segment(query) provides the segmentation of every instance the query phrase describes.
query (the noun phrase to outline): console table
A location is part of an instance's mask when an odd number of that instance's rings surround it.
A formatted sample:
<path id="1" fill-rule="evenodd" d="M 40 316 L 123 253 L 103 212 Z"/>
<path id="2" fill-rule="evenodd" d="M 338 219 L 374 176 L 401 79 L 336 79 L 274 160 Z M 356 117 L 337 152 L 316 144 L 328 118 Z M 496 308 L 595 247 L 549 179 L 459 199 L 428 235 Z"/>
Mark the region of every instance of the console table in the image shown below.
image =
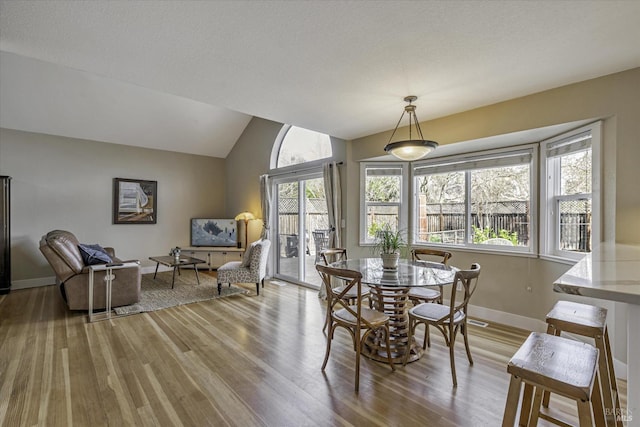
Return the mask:
<path id="1" fill-rule="evenodd" d="M 621 419 L 627 422 L 627 427 L 640 427 L 640 362 L 640 334 L 637 329 L 640 324 L 640 245 L 630 245 L 607 243 L 595 248 L 592 254 L 588 254 L 568 271 L 554 282 L 554 291 L 567 294 L 579 295 L 592 298 L 626 303 L 628 308 L 627 317 L 627 408 L 622 408 Z"/>
<path id="2" fill-rule="evenodd" d="M 202 264 L 207 266 L 210 271 L 214 270 L 226 263 L 232 261 L 242 261 L 243 256 L 245 249 L 241 248 L 227 247 L 188 247 L 182 249 L 182 254 L 198 258 L 202 258 L 204 261 Z"/>

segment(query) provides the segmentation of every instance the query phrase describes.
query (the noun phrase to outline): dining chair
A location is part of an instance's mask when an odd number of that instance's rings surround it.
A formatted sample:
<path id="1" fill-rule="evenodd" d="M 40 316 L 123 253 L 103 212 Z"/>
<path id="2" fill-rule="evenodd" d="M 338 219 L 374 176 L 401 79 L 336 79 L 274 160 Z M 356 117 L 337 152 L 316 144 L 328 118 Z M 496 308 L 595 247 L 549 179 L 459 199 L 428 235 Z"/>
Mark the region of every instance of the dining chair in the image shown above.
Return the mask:
<path id="1" fill-rule="evenodd" d="M 348 330 L 351 335 L 356 353 L 355 382 L 355 391 L 359 392 L 360 359 L 363 345 L 370 334 L 384 331 L 387 358 L 393 372 L 395 367 L 391 359 L 390 342 L 389 317 L 382 312 L 362 306 L 362 273 L 352 270 L 334 268 L 317 263 L 316 268 L 322 279 L 327 292 L 327 297 L 329 301 L 328 310 L 329 331 L 327 337 L 327 346 L 324 361 L 321 368 L 323 372 L 327 364 L 336 327 L 342 327 Z M 331 287 L 331 278 L 339 278 L 346 281 L 343 290 L 339 293 L 334 292 Z M 350 304 L 345 297 L 353 289 L 356 295 L 355 304 Z"/>
<path id="2" fill-rule="evenodd" d="M 321 252 L 329 247 L 330 230 L 316 230 L 311 232 L 314 240 L 315 250 L 316 255 L 315 262 L 319 262 L 321 258 Z"/>
<path id="3" fill-rule="evenodd" d="M 347 250 L 344 248 L 329 248 L 321 251 L 320 255 L 324 265 L 328 266 L 330 263 L 347 260 Z M 357 297 L 355 289 L 352 289 L 344 295 L 344 298 L 348 304 L 354 304 Z M 333 278 L 332 283 L 332 291 L 336 294 L 340 294 L 346 285 L 338 285 L 335 283 L 341 283 L 344 281 Z M 363 298 L 369 299 L 369 306 L 371 309 L 370 288 L 363 284 L 361 292 Z M 329 321 L 329 310 L 327 310 L 327 319 L 323 328 L 323 332 L 325 331 Z"/>
<path id="4" fill-rule="evenodd" d="M 460 270 L 456 272 L 451 289 L 450 304 L 446 306 L 441 304 L 423 303 L 411 308 L 408 313 L 409 317 L 409 329 L 410 335 L 414 340 L 416 327 L 420 324 L 425 324 L 425 333 L 423 345 L 424 350 L 428 344 L 430 347 L 429 327 L 433 326 L 441 332 L 445 340 L 445 344 L 449 347 L 451 370 L 453 386 L 457 388 L 457 381 L 455 367 L 454 346 L 457 333 L 460 332 L 464 337 L 465 348 L 470 365 L 474 365 L 468 343 L 467 310 L 469 301 L 476 289 L 481 269 L 479 264 L 473 263 L 470 270 Z M 409 352 L 402 363 L 406 365 Z"/>
<path id="5" fill-rule="evenodd" d="M 442 304 L 443 287 L 439 285 L 439 291 L 429 287 L 412 287 L 408 296 L 412 303 L 415 305 L 425 302 L 435 302 Z M 452 256 L 450 252 L 440 250 L 424 248 L 415 248 L 411 250 L 412 260 L 417 261 L 425 261 L 434 262 L 445 265 Z"/>

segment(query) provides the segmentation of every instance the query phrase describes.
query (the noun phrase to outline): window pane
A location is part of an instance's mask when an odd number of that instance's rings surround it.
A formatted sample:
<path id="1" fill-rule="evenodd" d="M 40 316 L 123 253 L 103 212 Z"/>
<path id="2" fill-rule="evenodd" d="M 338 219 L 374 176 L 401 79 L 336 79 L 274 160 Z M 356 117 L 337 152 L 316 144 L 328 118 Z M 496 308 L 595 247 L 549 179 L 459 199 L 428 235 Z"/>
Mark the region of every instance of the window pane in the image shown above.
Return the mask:
<path id="1" fill-rule="evenodd" d="M 292 126 L 287 132 L 282 142 L 278 157 L 277 167 L 282 167 L 332 157 L 332 151 L 330 139 L 328 135 L 297 127 Z"/>
<path id="2" fill-rule="evenodd" d="M 465 228 L 465 172 L 452 172 L 421 176 L 416 178 L 416 183 L 419 193 L 418 219 L 417 223 L 418 233 L 418 241 L 424 242 L 447 243 L 463 243 Z"/>
<path id="3" fill-rule="evenodd" d="M 469 241 L 476 244 L 528 246 L 530 235 L 529 229 L 530 219 L 530 165 L 525 165 L 475 170 L 471 172 L 471 224 L 472 234 Z"/>
<path id="4" fill-rule="evenodd" d="M 559 201 L 560 222 L 560 250 L 578 252 L 591 252 L 591 233 L 592 203 L 591 199 L 582 199 L 578 200 L 563 200 Z"/>
<path id="5" fill-rule="evenodd" d="M 377 231 L 383 229 L 388 224 L 393 231 L 397 231 L 399 220 L 399 205 L 392 206 L 386 205 L 369 205 L 367 208 L 367 239 L 374 239 Z"/>
<path id="6" fill-rule="evenodd" d="M 401 176 L 366 176 L 366 192 L 365 197 L 367 203 L 372 202 L 395 203 L 399 203 L 401 195 Z"/>
<path id="7" fill-rule="evenodd" d="M 560 157 L 561 165 L 561 195 L 568 195 L 586 193 L 591 193 L 592 171 L 592 162 L 591 149 L 575 153 Z"/>

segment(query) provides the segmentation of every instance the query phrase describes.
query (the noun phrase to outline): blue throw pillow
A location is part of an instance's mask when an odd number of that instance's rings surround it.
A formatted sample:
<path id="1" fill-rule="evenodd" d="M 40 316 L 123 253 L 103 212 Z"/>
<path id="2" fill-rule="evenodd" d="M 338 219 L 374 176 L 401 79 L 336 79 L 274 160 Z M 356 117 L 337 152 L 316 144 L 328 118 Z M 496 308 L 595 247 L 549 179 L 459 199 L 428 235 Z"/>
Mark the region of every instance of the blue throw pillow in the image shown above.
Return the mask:
<path id="1" fill-rule="evenodd" d="M 106 250 L 99 245 L 79 244 L 78 246 L 85 265 L 90 265 L 112 263 L 112 258 L 107 254 Z"/>

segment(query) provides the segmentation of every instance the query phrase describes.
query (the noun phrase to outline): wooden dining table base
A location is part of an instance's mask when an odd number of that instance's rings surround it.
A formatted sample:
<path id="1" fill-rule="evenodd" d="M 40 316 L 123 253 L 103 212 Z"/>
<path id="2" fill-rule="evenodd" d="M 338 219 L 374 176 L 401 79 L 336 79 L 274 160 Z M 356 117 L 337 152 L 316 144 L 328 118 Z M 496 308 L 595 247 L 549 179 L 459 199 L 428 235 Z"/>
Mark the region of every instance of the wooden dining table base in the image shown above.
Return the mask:
<path id="1" fill-rule="evenodd" d="M 389 325 L 390 331 L 391 362 L 399 364 L 404 362 L 406 351 L 410 352 L 407 362 L 419 360 L 423 353 L 423 348 L 415 343 L 410 334 L 408 312 L 410 302 L 408 297 L 409 287 L 396 287 L 372 286 L 370 296 L 373 308 L 386 314 L 390 317 Z M 363 346 L 362 352 L 364 356 L 376 361 L 387 362 L 387 350 L 383 330 L 379 330 L 374 334 L 369 335 Z"/>

